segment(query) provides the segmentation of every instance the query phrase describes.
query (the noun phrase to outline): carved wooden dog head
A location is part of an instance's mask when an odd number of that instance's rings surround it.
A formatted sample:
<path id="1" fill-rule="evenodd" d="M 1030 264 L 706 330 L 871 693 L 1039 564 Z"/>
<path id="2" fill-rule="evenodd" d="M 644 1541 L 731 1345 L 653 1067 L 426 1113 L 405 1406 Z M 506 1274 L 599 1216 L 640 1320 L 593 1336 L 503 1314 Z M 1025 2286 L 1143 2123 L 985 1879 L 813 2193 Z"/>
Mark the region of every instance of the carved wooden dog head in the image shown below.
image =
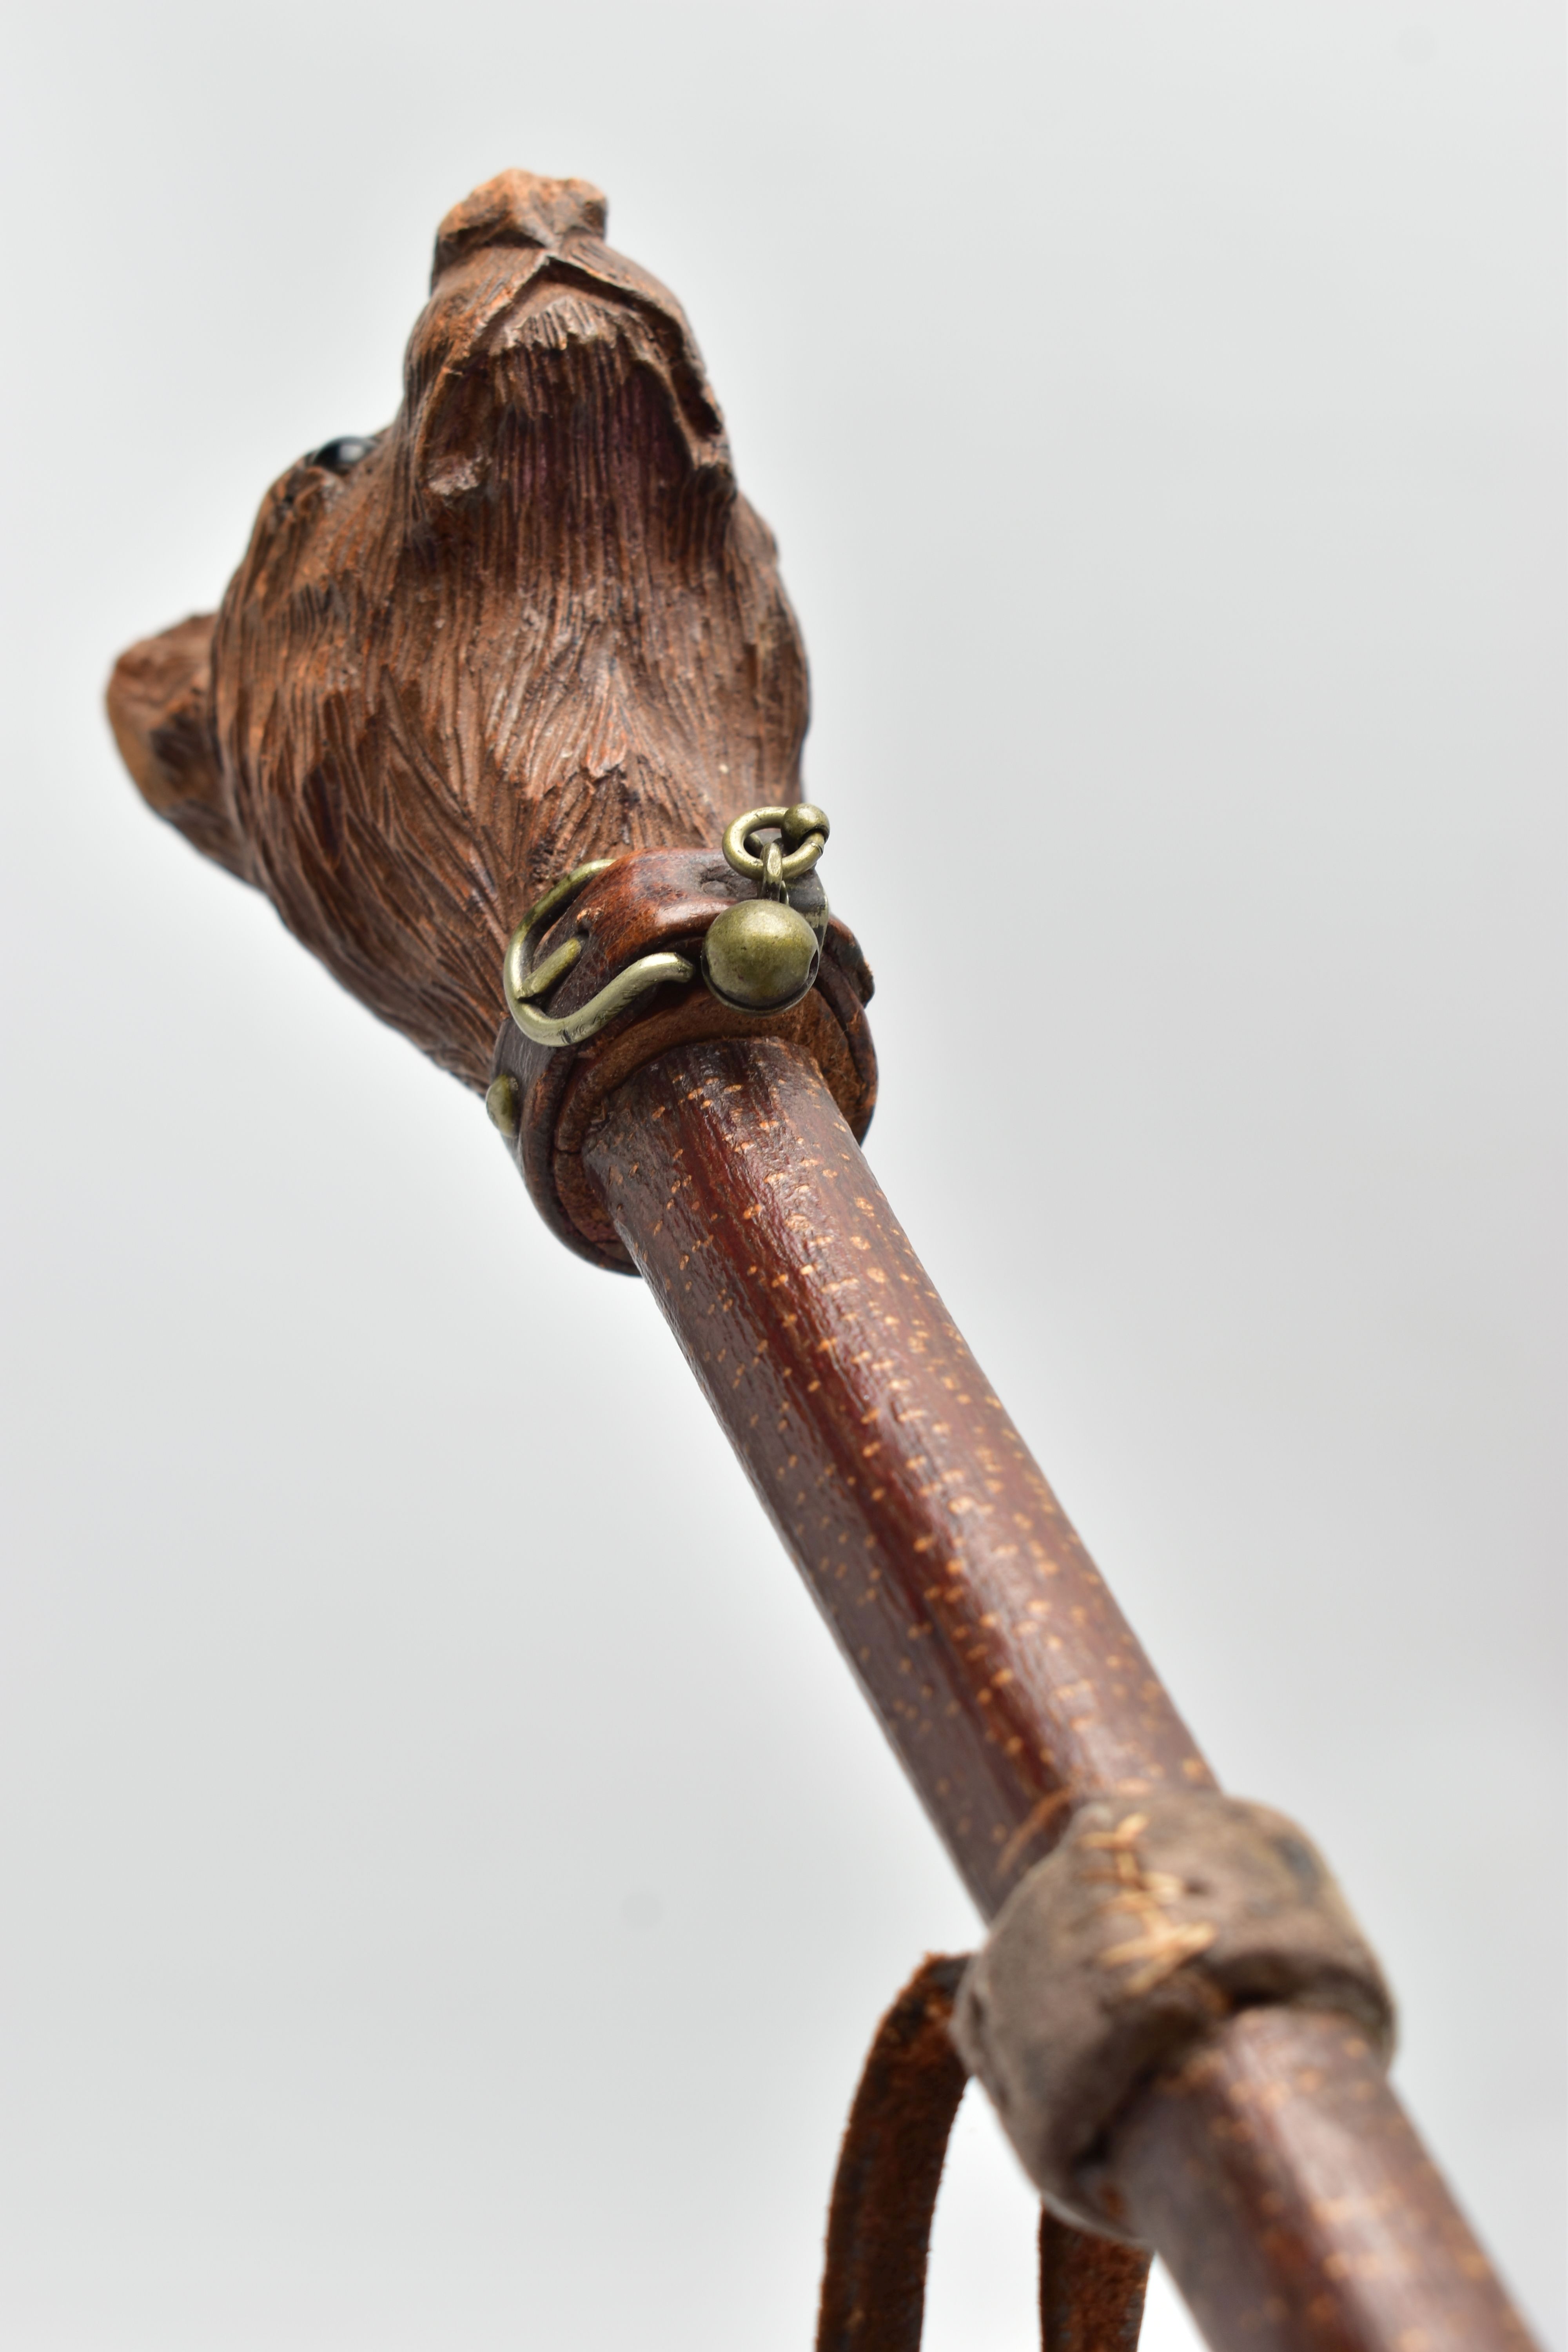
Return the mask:
<path id="1" fill-rule="evenodd" d="M 188 620 L 122 655 L 109 686 L 109 712 L 121 752 L 145 798 L 199 848 L 268 894 L 287 924 L 357 994 L 447 1068 L 482 1089 L 502 1006 L 499 974 L 504 940 L 531 898 L 575 863 L 624 847 L 714 842 L 724 820 L 749 806 L 795 802 L 807 704 L 805 656 L 767 529 L 737 491 L 722 423 L 683 313 L 664 287 L 605 245 L 605 200 L 587 184 L 510 171 L 448 213 L 437 234 L 431 296 L 407 346 L 402 408 L 381 435 L 332 443 L 289 468 L 264 498 L 249 548 L 216 615 Z"/>

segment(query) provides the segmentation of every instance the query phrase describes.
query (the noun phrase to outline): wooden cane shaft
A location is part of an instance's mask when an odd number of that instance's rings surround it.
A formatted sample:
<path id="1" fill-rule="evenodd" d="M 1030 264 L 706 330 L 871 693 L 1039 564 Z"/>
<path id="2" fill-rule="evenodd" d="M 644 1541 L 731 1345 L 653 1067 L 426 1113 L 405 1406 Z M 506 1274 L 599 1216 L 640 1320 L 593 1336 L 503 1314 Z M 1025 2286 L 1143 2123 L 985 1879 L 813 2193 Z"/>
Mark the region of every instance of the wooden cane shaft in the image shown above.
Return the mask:
<path id="1" fill-rule="evenodd" d="M 584 1147 L 584 1163 L 788 1549 L 795 1558 L 984 1916 L 1047 1850 L 1080 1796 L 1213 1784 L 1175 1709 L 910 1246 L 816 1067 L 795 1045 L 769 1039 L 679 1045 L 621 1085 Z M 1105 2180 L 1106 2210 L 1167 2259 L 1221 2352 L 1500 2352 L 1528 2340 L 1378 2071 L 1344 2023 L 1280 2011 L 1233 2020 L 1194 2063 L 1142 2100 L 1119 2138 Z"/>
<path id="2" fill-rule="evenodd" d="M 550 1070 L 490 1066 L 501 944 L 539 890 L 586 860 L 616 859 L 613 882 L 572 919 L 586 945 L 556 1004 L 644 925 L 675 921 L 677 845 L 694 852 L 692 923 L 712 914 L 706 847 L 742 810 L 794 798 L 808 704 L 804 654 L 767 530 L 738 494 L 721 418 L 685 319 L 666 289 L 605 245 L 605 199 L 586 184 L 504 173 L 447 215 L 393 426 L 303 457 L 269 491 L 220 615 L 185 621 L 123 656 L 109 691 L 115 734 L 141 791 L 196 846 L 269 894 L 284 919 L 364 1002 L 473 1086 L 508 1081 L 493 1108 L 555 1230 L 601 1261 L 617 1262 L 594 1186 L 653 1289 L 985 1915 L 1051 1843 L 1078 1797 L 1207 1784 L 1208 1769 L 899 1230 L 802 1045 L 832 1067 L 851 1118 L 868 1118 L 875 1087 L 864 963 L 830 940 L 816 987 L 787 1017 L 795 1041 L 676 1043 L 671 1024 L 714 1019 L 710 1001 L 668 1001 Z M 1293 2092 L 1248 2155 L 1253 2076 L 1229 2073 L 1238 2027 L 1218 2041 L 1218 2071 L 1160 2093 L 1121 2186 L 1130 2215 L 1208 2296 L 1203 2228 L 1259 2327 L 1217 2337 L 1258 2351 L 1363 2339 L 1293 2332 L 1272 2306 L 1380 2259 L 1375 2233 L 1336 2240 L 1299 2118 L 1313 2099 Z M 1068 2232 L 1047 2263 L 1046 2307 L 1070 2351 L 1089 2243 Z M 1414 2194 L 1415 2144 L 1374 2133 L 1367 2211 Z M 1469 2262 L 1437 2221 L 1429 2304 L 1464 2310 Z M 1136 2312 L 1136 2266 L 1100 2273 L 1124 2341 Z M 605 1097 L 663 1022 L 658 1061 Z M 1284 2178 L 1289 2255 L 1262 2186 Z M 1412 2321 L 1399 2352 L 1452 2341 Z M 1261 2231 L 1260 2271 L 1237 2231 Z"/>
<path id="3" fill-rule="evenodd" d="M 1015 1880 L 1047 1851 L 1073 1801 L 1083 1794 L 1211 1784 L 1209 1773 L 1151 1665 L 915 1256 L 813 1062 L 784 1042 L 751 1040 L 698 1045 L 662 1055 L 623 1085 L 583 1158 L 781 1535 L 812 1589 L 983 1914 L 993 1915 Z"/>
<path id="4" fill-rule="evenodd" d="M 1210 2344 L 1288 2352 L 1528 2352 L 1531 2341 L 1362 2035 L 1342 2018 L 1267 2006 L 1240 2014 L 1193 2058 L 1152 2086 L 1118 2135 L 1114 2167 L 1131 2227 L 1163 2255 Z"/>

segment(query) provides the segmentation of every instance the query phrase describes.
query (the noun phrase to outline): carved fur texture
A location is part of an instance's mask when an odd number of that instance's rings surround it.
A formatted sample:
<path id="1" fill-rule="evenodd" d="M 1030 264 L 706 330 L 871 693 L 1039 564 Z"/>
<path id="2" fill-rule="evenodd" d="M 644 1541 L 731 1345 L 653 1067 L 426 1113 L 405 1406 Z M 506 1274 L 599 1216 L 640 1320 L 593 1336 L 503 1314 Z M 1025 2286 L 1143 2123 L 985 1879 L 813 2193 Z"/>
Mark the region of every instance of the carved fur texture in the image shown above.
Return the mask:
<path id="1" fill-rule="evenodd" d="M 506 936 L 531 898 L 574 864 L 626 847 L 707 844 L 743 807 L 796 800 L 808 698 L 804 651 L 767 528 L 738 492 L 722 422 L 682 310 L 658 281 L 605 246 L 605 199 L 586 184 L 508 171 L 448 213 L 437 234 L 431 295 L 407 345 L 403 403 L 392 425 L 364 445 L 338 445 L 292 466 L 265 495 L 248 549 L 216 617 L 193 617 L 122 655 L 109 686 L 109 712 L 122 755 L 149 803 L 205 853 L 267 892 L 290 928 L 353 992 L 447 1069 L 482 1089 L 502 1008 L 498 973 Z"/>

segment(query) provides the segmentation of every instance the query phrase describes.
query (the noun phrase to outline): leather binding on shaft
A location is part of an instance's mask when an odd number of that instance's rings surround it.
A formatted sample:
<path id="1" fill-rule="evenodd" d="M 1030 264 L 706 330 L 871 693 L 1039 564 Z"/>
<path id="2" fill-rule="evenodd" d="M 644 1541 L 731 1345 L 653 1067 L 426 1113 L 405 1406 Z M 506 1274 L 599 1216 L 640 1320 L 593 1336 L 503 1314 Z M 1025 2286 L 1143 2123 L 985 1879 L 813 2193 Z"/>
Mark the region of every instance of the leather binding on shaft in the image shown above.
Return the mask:
<path id="1" fill-rule="evenodd" d="M 552 1230 L 575 1252 L 613 1271 L 636 1272 L 631 1257 L 582 1167 L 583 1142 L 609 1094 L 643 1065 L 674 1045 L 731 1037 L 776 1037 L 801 1045 L 816 1063 L 858 1141 L 868 1131 L 877 1096 L 877 1064 L 864 1007 L 872 993 L 872 977 L 852 932 L 835 916 L 829 916 L 816 982 L 802 1002 L 779 1013 L 748 1012 L 721 1003 L 700 982 L 654 990 L 584 1045 L 552 1050 L 531 1044 L 508 1018 L 497 1040 L 491 1079 L 510 1078 L 517 1088 L 518 1121 L 510 1144 L 535 1205 Z M 674 949 L 699 959 L 704 935 L 718 917 L 753 894 L 717 851 L 672 849 L 628 853 L 594 878 L 538 943 L 541 961 L 574 934 L 584 939 L 583 953 L 549 998 L 552 1015 L 584 1004 L 616 974 L 644 955 Z"/>
<path id="2" fill-rule="evenodd" d="M 1380 1969 L 1318 1852 L 1292 1822 L 1265 1807 L 1206 1790 L 1085 1803 L 1057 1849 L 1016 1886 L 965 1976 L 954 2014 L 953 2035 L 969 2068 L 984 2082 L 1025 2169 L 1056 2212 L 1079 2228 L 1116 2233 L 1113 2220 L 1095 2200 L 1093 2171 L 1121 2113 L 1142 2083 L 1238 2011 L 1274 2003 L 1329 2011 L 1352 2020 L 1384 2061 L 1392 2050 L 1394 2011 Z"/>

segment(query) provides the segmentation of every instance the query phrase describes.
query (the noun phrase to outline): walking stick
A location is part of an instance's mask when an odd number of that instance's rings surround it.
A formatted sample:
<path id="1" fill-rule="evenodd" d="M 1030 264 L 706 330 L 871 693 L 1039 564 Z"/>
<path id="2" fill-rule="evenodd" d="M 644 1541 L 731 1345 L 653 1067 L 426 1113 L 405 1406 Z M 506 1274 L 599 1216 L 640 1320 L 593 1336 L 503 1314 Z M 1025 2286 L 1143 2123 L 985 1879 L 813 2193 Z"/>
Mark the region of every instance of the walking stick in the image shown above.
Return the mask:
<path id="1" fill-rule="evenodd" d="M 993 1932 L 974 1960 L 929 1962 L 883 2023 L 851 2118 L 834 2201 L 819 2344 L 888 2352 L 918 2343 L 926 2231 L 948 2124 L 968 2070 L 981 2074 L 1042 2198 L 1042 2315 L 1052 2352 L 1134 2343 L 1150 2249 L 1164 2257 L 1211 2343 L 1227 2352 L 1480 2352 L 1529 2339 L 1384 2080 L 1392 2011 L 1376 1966 L 1310 1843 L 1280 1816 L 1226 1798 L 900 1230 L 859 1150 L 877 1093 L 865 960 L 822 890 L 827 817 L 800 794 L 805 660 L 766 529 L 737 491 L 721 417 L 682 312 L 657 280 L 605 246 L 605 200 L 585 184 L 508 172 L 444 220 L 394 425 L 315 451 L 273 485 L 218 615 L 189 619 L 121 656 L 108 696 L 117 740 L 145 798 L 199 848 L 268 894 L 287 924 L 354 993 L 485 1098 L 538 1209 L 571 1249 L 645 1279 Z"/>

